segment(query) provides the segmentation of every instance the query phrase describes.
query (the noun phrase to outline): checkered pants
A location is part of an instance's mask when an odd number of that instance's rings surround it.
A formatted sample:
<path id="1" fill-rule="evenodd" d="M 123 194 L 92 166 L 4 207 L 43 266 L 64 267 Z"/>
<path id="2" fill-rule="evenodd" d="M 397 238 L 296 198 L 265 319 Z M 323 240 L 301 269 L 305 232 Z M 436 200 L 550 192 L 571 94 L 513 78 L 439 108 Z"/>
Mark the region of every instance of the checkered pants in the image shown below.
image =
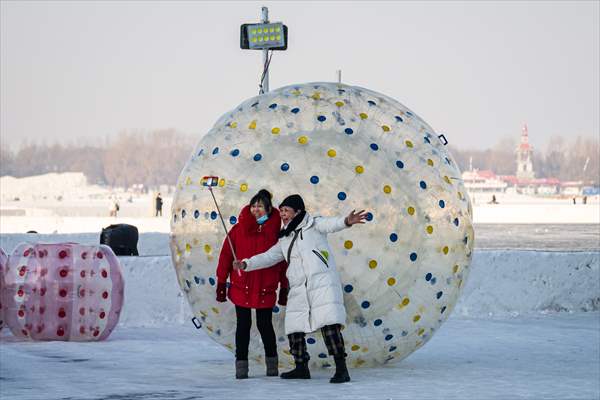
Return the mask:
<path id="1" fill-rule="evenodd" d="M 327 325 L 321 328 L 321 332 L 329 354 L 335 358 L 340 357 L 346 357 L 344 342 L 341 330 L 341 324 L 334 324 L 332 325 Z M 310 358 L 306 344 L 304 332 L 296 332 L 288 335 L 290 347 L 290 352 L 294 358 L 295 362 L 308 362 Z"/>

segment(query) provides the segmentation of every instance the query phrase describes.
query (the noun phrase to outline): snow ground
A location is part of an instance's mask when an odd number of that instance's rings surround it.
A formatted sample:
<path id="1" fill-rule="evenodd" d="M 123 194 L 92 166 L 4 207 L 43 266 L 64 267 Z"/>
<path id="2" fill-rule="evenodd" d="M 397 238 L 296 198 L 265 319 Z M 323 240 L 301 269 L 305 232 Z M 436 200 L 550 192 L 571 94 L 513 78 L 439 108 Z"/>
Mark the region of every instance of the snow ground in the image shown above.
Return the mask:
<path id="1" fill-rule="evenodd" d="M 428 344 L 401 362 L 373 369 L 350 370 L 352 381 L 341 386 L 328 383 L 332 370 L 313 370 L 311 381 L 288 381 L 264 376 L 264 366 L 252 363 L 250 367 L 250 380 L 234 380 L 234 356 L 191 325 L 141 329 L 131 328 L 117 329 L 107 342 L 89 343 L 42 342 L 13 342 L 11 337 L 2 339 L 0 357 L 1 394 L 4 399 L 54 400 L 83 399 L 103 400 L 150 399 L 188 400 L 195 399 L 321 399 L 325 398 L 398 399 L 596 399 L 600 397 L 600 313 L 562 314 L 502 320 L 450 318 Z"/>

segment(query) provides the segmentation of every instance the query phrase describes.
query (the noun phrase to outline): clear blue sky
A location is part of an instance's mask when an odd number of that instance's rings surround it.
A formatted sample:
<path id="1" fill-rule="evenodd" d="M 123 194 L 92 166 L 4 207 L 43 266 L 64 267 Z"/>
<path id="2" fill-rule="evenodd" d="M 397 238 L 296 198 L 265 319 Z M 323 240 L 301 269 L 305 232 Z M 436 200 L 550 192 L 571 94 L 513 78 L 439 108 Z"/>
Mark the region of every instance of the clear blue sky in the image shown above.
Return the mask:
<path id="1" fill-rule="evenodd" d="M 122 131 L 174 128 L 201 137 L 221 115 L 257 93 L 261 52 L 239 50 L 239 24 L 259 21 L 261 5 L 269 6 L 271 21 L 283 21 L 290 27 L 289 51 L 275 53 L 272 63 L 271 88 L 302 82 L 335 80 L 335 69 L 343 69 L 343 82 L 369 88 L 395 98 L 421 116 L 438 132 L 445 133 L 452 144 L 464 148 L 486 148 L 505 136 L 519 136 L 523 122 L 527 122 L 532 143 L 540 147 L 553 135 L 600 135 L 600 1 L 540 2 L 231 2 L 1 1 L 1 34 L 0 131 L 3 144 L 18 145 L 22 140 L 51 142 L 91 143 Z"/>

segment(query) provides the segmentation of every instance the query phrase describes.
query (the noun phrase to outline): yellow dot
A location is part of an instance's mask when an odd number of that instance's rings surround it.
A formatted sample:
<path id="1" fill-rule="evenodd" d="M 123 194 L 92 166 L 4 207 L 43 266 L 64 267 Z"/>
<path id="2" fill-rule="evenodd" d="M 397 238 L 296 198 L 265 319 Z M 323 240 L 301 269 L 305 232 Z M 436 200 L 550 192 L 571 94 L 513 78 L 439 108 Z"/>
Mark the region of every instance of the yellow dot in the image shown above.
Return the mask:
<path id="1" fill-rule="evenodd" d="M 190 185 L 192 183 L 192 179 L 189 177 L 187 177 L 185 183 L 186 185 Z"/>
<path id="2" fill-rule="evenodd" d="M 387 280 L 387 284 L 390 286 L 391 286 L 395 285 L 396 281 L 395 278 L 391 277 Z"/>
<path id="3" fill-rule="evenodd" d="M 365 113 L 360 113 L 359 115 L 362 120 L 364 120 L 368 118 L 368 115 Z"/>
<path id="4" fill-rule="evenodd" d="M 405 306 L 406 306 L 410 303 L 410 299 L 407 297 L 405 297 L 402 301 L 402 305 Z"/>
<path id="5" fill-rule="evenodd" d="M 426 230 L 428 234 L 432 234 L 433 232 L 433 227 L 430 225 L 426 227 Z"/>
<path id="6" fill-rule="evenodd" d="M 378 264 L 376 260 L 370 260 L 369 263 L 369 267 L 370 269 L 374 269 L 376 268 Z"/>
<path id="7" fill-rule="evenodd" d="M 301 91 L 300 91 L 296 89 L 297 90 L 293 90 L 291 93 L 296 96 L 299 96 L 301 93 Z"/>
<path id="8" fill-rule="evenodd" d="M 413 143 L 409 140 L 406 140 L 405 143 L 407 147 L 411 148 L 413 147 Z"/>
<path id="9" fill-rule="evenodd" d="M 390 131 L 390 127 L 386 125 L 384 125 L 383 124 L 382 129 L 384 132 L 388 132 Z"/>
<path id="10" fill-rule="evenodd" d="M 231 122 L 230 125 L 231 128 L 236 128 L 237 126 L 237 122 Z"/>
<path id="11" fill-rule="evenodd" d="M 444 180 L 449 184 L 452 184 L 452 182 L 451 182 L 449 177 L 448 176 L 444 176 Z"/>
<path id="12" fill-rule="evenodd" d="M 315 100 L 320 100 L 320 93 L 318 92 L 314 92 L 312 96 L 310 97 L 313 98 Z"/>
<path id="13" fill-rule="evenodd" d="M 361 174 L 364 172 L 364 167 L 360 165 L 356 166 L 355 169 L 356 173 Z"/>
<path id="14" fill-rule="evenodd" d="M 240 191 L 245 192 L 248 190 L 248 185 L 245 183 L 244 183 L 240 185 Z"/>
<path id="15" fill-rule="evenodd" d="M 429 166 L 434 166 L 434 164 L 433 160 L 429 159 L 428 158 L 427 163 Z"/>
<path id="16" fill-rule="evenodd" d="M 256 129 L 256 126 L 257 122 L 258 121 L 254 120 L 253 121 L 252 120 L 248 126 L 249 129 Z"/>
<path id="17" fill-rule="evenodd" d="M 418 322 L 421 318 L 422 317 L 418 314 L 416 314 L 413 318 L 413 322 Z"/>
<path id="18" fill-rule="evenodd" d="M 329 149 L 327 153 L 328 156 L 332 158 L 337 156 L 335 155 L 337 154 L 335 149 Z"/>
<path id="19" fill-rule="evenodd" d="M 459 269 L 459 265 L 457 264 L 455 265 L 454 265 L 453 269 L 453 273 L 457 273 L 458 269 Z"/>
<path id="20" fill-rule="evenodd" d="M 390 186 L 389 185 L 385 185 L 383 188 L 383 192 L 387 194 L 391 193 L 392 190 Z"/>
<path id="21" fill-rule="evenodd" d="M 463 200 L 463 194 L 460 192 L 457 193 L 459 199 L 462 200 Z"/>
<path id="22" fill-rule="evenodd" d="M 407 210 L 408 214 L 412 216 L 413 215 L 415 214 L 415 210 L 414 207 L 411 206 L 407 208 Z"/>
<path id="23" fill-rule="evenodd" d="M 273 134 L 279 134 L 280 132 L 280 128 L 278 127 L 274 127 L 274 129 L 273 127 L 271 131 L 272 133 Z"/>
<path id="24" fill-rule="evenodd" d="M 419 337 L 420 336 L 423 335 L 424 331 L 425 331 L 424 328 L 420 328 L 418 332 Z"/>
<path id="25" fill-rule="evenodd" d="M 353 246 L 353 242 L 349 240 L 346 240 L 344 243 L 344 247 L 347 249 L 351 249 Z"/>
<path id="26" fill-rule="evenodd" d="M 442 250 L 445 255 L 448 254 L 449 250 L 448 246 L 445 246 Z"/>
<path id="27" fill-rule="evenodd" d="M 226 183 L 225 178 L 224 180 L 223 178 L 219 180 L 218 185 L 221 187 L 225 186 Z"/>
<path id="28" fill-rule="evenodd" d="M 209 244 L 205 244 L 204 249 L 204 250 L 208 255 L 211 251 L 212 250 L 210 245 Z"/>
<path id="29" fill-rule="evenodd" d="M 356 351 L 360 349 L 360 346 L 355 344 L 356 345 L 352 345 L 351 348 L 352 351 Z"/>
<path id="30" fill-rule="evenodd" d="M 192 246 L 188 243 L 186 243 L 186 252 L 191 252 L 191 250 Z"/>
<path id="31" fill-rule="evenodd" d="M 219 314 L 219 309 L 215 307 L 212 307 L 212 311 L 216 314 Z"/>
<path id="32" fill-rule="evenodd" d="M 341 107 L 345 105 L 346 104 L 342 101 L 339 101 L 335 102 L 335 104 L 337 107 Z"/>
<path id="33" fill-rule="evenodd" d="M 290 351 L 287 349 L 285 349 L 283 350 L 284 354 L 289 355 L 291 355 Z"/>
<path id="34" fill-rule="evenodd" d="M 308 138 L 305 136 L 303 135 L 298 138 L 298 142 L 303 145 L 308 143 Z"/>

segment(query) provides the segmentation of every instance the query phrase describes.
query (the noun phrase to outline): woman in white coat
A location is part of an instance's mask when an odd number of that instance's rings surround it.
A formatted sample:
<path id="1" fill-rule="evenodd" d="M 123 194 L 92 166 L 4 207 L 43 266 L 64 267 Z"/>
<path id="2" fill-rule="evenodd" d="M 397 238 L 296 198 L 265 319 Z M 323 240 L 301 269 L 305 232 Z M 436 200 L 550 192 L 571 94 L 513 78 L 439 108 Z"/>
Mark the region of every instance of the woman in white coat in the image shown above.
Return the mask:
<path id="1" fill-rule="evenodd" d="M 289 290 L 285 321 L 285 330 L 289 340 L 291 353 L 294 357 L 296 368 L 280 375 L 283 379 L 310 379 L 310 372 L 308 368 L 309 355 L 306 348 L 305 335 L 320 329 L 329 353 L 335 359 L 336 371 L 330 383 L 342 383 L 350 380 L 345 360 L 346 356 L 341 328 L 346 318 L 341 282 L 327 238 L 327 234 L 336 232 L 358 223 L 363 224 L 368 214 L 363 210 L 356 213 L 352 211 L 347 217 L 313 217 L 306 212 L 303 200 L 298 194 L 286 197 L 279 207 L 283 226 L 278 243 L 265 252 L 234 263 L 234 267 L 249 271 L 270 267 L 284 260 L 289 263 L 286 275 L 289 282 Z"/>

